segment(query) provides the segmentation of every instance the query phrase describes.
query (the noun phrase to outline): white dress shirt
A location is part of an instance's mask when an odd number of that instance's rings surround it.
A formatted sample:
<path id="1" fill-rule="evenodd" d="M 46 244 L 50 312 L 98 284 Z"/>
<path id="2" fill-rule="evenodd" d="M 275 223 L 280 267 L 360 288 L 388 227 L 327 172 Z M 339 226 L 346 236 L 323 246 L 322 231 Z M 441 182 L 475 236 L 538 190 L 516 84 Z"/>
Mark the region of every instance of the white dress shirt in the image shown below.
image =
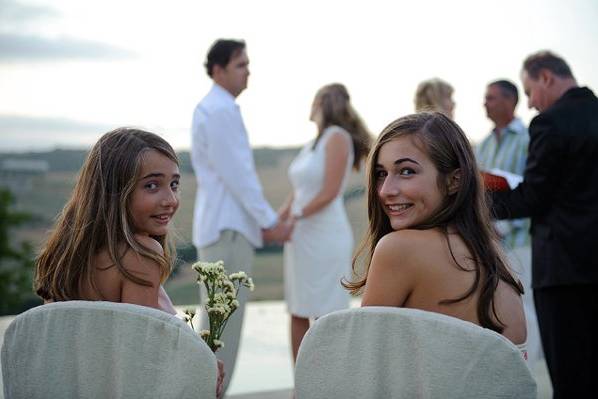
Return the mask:
<path id="1" fill-rule="evenodd" d="M 218 241 L 221 230 L 234 230 L 246 237 L 253 246 L 259 247 L 263 246 L 261 229 L 273 227 L 277 222 L 277 214 L 268 203 L 263 194 L 262 188 L 256 173 L 253 156 L 239 108 L 231 94 L 216 83 L 196 107 L 193 115 L 191 159 L 198 185 L 194 211 L 193 242 L 197 248 L 203 248 Z"/>

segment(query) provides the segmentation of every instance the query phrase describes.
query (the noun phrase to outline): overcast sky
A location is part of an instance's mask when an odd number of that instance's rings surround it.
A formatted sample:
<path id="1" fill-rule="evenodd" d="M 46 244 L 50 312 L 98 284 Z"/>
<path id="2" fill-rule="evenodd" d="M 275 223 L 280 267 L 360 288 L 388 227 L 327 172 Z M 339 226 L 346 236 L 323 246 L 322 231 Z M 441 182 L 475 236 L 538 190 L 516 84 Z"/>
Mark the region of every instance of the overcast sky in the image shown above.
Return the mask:
<path id="1" fill-rule="evenodd" d="M 316 128 L 308 121 L 309 107 L 317 88 L 333 81 L 347 85 L 355 107 L 375 135 L 394 118 L 413 111 L 413 93 L 420 80 L 440 76 L 455 86 L 456 118 L 473 141 L 479 141 L 491 127 L 481 103 L 487 82 L 499 78 L 509 78 L 521 87 L 518 76 L 524 56 L 541 49 L 550 49 L 564 56 L 581 84 L 598 91 L 598 0 L 474 1 L 356 1 L 344 0 L 260 1 L 254 0 L 202 1 L 52 0 L 28 1 L 0 0 L 0 151 L 59 148 L 88 148 L 107 130 L 121 125 L 138 126 L 160 133 L 177 149 L 189 148 L 189 129 L 193 108 L 212 85 L 202 66 L 208 46 L 219 37 L 246 39 L 252 69 L 248 89 L 238 98 L 253 146 L 285 146 L 302 144 L 314 136 Z M 522 93 L 518 112 L 527 123 L 533 116 Z"/>

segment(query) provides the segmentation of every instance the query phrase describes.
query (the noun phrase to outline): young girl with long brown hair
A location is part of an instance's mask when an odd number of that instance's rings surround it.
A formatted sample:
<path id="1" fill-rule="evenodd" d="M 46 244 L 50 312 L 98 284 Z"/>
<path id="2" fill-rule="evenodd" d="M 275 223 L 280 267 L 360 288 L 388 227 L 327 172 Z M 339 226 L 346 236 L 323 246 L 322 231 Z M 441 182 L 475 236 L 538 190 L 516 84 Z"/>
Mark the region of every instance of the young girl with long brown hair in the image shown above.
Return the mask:
<path id="1" fill-rule="evenodd" d="M 60 214 L 37 260 L 34 287 L 37 293 L 47 302 L 73 300 L 99 300 L 144 305 L 175 313 L 170 301 L 161 286 L 170 273 L 173 258 L 171 246 L 168 241 L 168 226 L 179 205 L 178 189 L 180 176 L 177 157 L 171 146 L 156 134 L 129 128 L 120 128 L 105 134 L 90 151 L 82 168 L 71 197 Z"/>

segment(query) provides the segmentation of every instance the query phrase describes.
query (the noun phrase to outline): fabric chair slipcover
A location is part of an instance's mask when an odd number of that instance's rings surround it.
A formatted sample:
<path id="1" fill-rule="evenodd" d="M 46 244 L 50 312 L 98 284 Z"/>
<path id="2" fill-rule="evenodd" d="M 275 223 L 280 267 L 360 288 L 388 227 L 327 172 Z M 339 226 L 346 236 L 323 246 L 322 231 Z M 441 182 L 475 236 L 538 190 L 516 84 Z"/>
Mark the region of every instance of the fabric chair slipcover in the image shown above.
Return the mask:
<path id="1" fill-rule="evenodd" d="M 334 312 L 317 320 L 305 336 L 299 350 L 295 374 L 296 399 L 331 398 L 477 398 L 501 398 L 536 399 L 536 384 L 518 348 L 501 335 L 468 322 L 440 314 L 412 309 L 385 307 L 365 307 Z"/>
<path id="2" fill-rule="evenodd" d="M 174 316 L 153 308 L 121 303 L 81 301 L 67 301 L 48 304 L 32 309 L 16 317 L 6 331 L 2 348 L 2 369 L 5 398 L 186 398 L 215 398 L 217 374 L 216 359 L 207 345 L 182 321 Z"/>

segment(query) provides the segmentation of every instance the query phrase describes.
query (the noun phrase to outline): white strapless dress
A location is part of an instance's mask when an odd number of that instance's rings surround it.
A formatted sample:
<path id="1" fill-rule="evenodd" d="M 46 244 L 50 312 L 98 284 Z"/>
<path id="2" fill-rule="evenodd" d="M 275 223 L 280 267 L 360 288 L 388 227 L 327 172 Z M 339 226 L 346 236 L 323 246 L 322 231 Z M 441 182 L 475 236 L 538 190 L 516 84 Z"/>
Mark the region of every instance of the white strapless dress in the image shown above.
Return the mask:
<path id="1" fill-rule="evenodd" d="M 319 317 L 333 311 L 349 307 L 349 294 L 340 284 L 342 277 L 349 279 L 351 275 L 351 261 L 353 246 L 353 235 L 343 202 L 343 194 L 352 168 L 354 156 L 351 138 L 348 132 L 337 126 L 332 126 L 325 129 L 314 150 L 312 141 L 306 144 L 290 165 L 288 174 L 294 191 L 294 200 L 291 209 L 296 211 L 304 208 L 319 192 L 324 181 L 325 165 L 325 146 L 331 135 L 342 134 L 349 141 L 351 150 L 346 165 L 342 184 L 337 197 L 317 213 L 297 221 L 291 239 L 284 247 L 284 269 L 285 297 L 289 312 L 294 315 L 307 318 Z"/>

